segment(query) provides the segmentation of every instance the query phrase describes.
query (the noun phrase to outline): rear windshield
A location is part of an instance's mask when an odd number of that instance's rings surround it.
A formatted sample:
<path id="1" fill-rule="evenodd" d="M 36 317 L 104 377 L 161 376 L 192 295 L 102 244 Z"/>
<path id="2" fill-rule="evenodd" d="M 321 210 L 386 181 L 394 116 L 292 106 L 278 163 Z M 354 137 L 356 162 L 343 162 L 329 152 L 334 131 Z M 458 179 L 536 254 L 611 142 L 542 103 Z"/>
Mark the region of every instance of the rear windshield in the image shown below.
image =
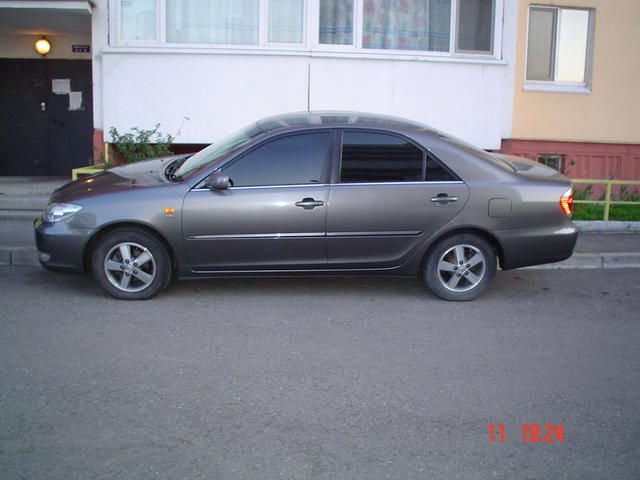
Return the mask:
<path id="1" fill-rule="evenodd" d="M 507 171 L 511 172 L 515 172 L 515 169 L 498 155 L 488 152 L 462 140 L 457 138 L 445 135 L 441 135 L 440 138 L 441 138 L 450 144 L 477 157 L 482 158 Z"/>

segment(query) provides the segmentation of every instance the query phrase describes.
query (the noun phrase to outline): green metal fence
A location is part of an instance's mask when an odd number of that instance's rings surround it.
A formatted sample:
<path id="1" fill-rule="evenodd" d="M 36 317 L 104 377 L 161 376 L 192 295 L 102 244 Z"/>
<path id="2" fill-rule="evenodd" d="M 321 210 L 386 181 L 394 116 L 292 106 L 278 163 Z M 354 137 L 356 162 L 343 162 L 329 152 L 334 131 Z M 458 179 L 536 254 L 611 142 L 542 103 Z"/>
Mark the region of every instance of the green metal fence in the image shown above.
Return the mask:
<path id="1" fill-rule="evenodd" d="M 574 203 L 579 204 L 604 204 L 604 220 L 609 221 L 610 209 L 611 205 L 623 205 L 627 204 L 632 205 L 640 205 L 640 201 L 633 201 L 611 200 L 613 185 L 640 185 L 640 180 L 619 180 L 597 179 L 571 179 L 573 184 L 592 185 L 605 185 L 604 199 L 595 200 L 574 200 Z"/>

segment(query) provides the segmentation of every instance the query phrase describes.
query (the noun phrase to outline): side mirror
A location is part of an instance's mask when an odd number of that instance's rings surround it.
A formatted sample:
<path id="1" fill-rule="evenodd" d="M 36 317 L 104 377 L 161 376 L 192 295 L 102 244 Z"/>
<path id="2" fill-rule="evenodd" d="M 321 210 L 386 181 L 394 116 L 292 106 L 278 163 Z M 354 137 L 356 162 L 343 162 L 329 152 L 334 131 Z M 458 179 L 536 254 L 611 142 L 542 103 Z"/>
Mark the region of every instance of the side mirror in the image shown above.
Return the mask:
<path id="1" fill-rule="evenodd" d="M 205 186 L 211 190 L 224 190 L 228 188 L 231 184 L 229 176 L 217 172 L 210 175 L 205 182 Z"/>

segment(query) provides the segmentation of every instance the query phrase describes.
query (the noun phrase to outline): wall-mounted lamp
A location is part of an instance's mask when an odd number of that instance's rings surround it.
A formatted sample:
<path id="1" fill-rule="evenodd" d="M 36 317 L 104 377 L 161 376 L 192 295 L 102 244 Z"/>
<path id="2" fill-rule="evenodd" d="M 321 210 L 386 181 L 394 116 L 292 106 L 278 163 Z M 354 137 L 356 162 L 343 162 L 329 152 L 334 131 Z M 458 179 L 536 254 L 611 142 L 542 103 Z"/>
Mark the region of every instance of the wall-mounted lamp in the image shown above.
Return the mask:
<path id="1" fill-rule="evenodd" d="M 45 56 L 49 53 L 51 49 L 51 45 L 49 41 L 45 38 L 40 38 L 35 42 L 34 47 L 35 49 L 40 55 Z"/>

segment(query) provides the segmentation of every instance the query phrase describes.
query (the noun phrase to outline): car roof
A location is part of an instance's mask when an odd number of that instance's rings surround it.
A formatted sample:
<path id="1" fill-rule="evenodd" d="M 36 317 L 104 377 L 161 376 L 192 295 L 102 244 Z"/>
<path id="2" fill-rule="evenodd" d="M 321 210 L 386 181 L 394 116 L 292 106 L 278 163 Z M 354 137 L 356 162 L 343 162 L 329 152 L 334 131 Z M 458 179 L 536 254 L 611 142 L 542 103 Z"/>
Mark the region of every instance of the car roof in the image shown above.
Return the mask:
<path id="1" fill-rule="evenodd" d="M 442 135 L 442 133 L 421 123 L 397 117 L 370 113 L 350 111 L 305 111 L 278 115 L 265 118 L 256 122 L 258 128 L 268 133 L 277 133 L 277 131 L 305 127 L 372 127 L 393 130 L 410 131 Z"/>

